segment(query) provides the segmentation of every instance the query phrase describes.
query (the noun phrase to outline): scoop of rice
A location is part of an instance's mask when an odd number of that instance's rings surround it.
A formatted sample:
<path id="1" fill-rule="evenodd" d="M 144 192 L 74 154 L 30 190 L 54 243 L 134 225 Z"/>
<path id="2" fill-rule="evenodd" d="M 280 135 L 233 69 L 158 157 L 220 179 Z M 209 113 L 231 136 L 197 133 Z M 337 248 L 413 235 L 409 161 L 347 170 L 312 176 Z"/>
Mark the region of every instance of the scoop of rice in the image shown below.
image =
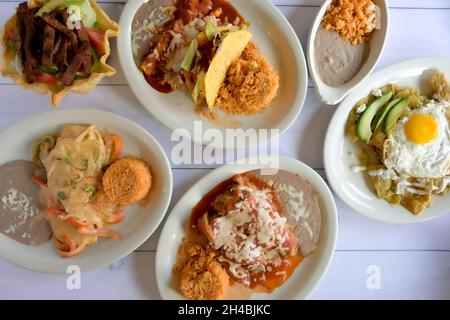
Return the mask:
<path id="1" fill-rule="evenodd" d="M 259 113 L 266 109 L 276 96 L 279 86 L 279 75 L 271 66 L 266 59 L 259 54 L 258 49 L 254 43 L 249 43 L 241 56 L 230 68 L 225 81 L 220 90 L 216 105 L 227 112 L 236 115 L 249 115 Z"/>

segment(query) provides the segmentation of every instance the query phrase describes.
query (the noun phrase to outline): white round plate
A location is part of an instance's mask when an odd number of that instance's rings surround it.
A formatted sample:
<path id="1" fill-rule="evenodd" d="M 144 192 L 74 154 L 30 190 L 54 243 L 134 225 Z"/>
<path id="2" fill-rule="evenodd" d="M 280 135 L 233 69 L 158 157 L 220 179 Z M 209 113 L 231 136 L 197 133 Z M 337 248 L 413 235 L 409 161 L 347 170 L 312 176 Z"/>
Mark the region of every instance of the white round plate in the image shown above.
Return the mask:
<path id="1" fill-rule="evenodd" d="M 202 135 L 194 134 L 194 122 L 201 122 L 203 130 L 213 128 L 218 129 L 224 134 L 227 127 L 232 128 L 239 127 L 245 129 L 279 129 L 278 133 L 270 135 L 269 139 L 274 138 L 288 129 L 297 118 L 303 106 L 306 97 L 308 77 L 306 63 L 300 42 L 294 31 L 286 19 L 274 5 L 268 0 L 229 0 L 237 9 L 251 24 L 249 29 L 253 34 L 253 40 L 259 47 L 262 53 L 280 73 L 280 87 L 278 96 L 267 110 L 261 114 L 250 116 L 233 116 L 220 113 L 219 119 L 213 122 L 195 113 L 193 99 L 183 92 L 175 92 L 168 94 L 162 94 L 153 89 L 145 80 L 141 72 L 134 62 L 131 45 L 131 26 L 135 13 L 146 0 L 130 0 L 125 5 L 120 20 L 121 32 L 118 38 L 118 52 L 123 71 L 132 90 L 143 106 L 161 122 L 172 130 L 183 128 L 188 130 L 181 130 L 180 134 L 200 144 L 207 144 L 211 143 L 202 139 Z M 247 147 L 267 142 L 268 138 L 260 134 L 260 140 Z M 233 145 L 219 145 L 211 142 L 215 147 L 233 147 Z"/>
<path id="2" fill-rule="evenodd" d="M 129 254 L 141 245 L 155 230 L 162 220 L 167 210 L 172 195 L 172 177 L 170 165 L 162 148 L 151 135 L 138 125 L 123 117 L 104 111 L 93 109 L 78 109 L 60 109 L 38 115 L 15 124 L 0 134 L 0 165 L 15 160 L 30 160 L 33 143 L 36 139 L 43 135 L 57 132 L 64 124 L 95 124 L 99 132 L 109 132 L 118 134 L 123 138 L 124 144 L 123 155 L 135 155 L 147 162 L 151 167 L 153 178 L 153 184 L 148 201 L 145 206 L 133 205 L 125 208 L 126 216 L 122 223 L 113 228 L 122 234 L 121 240 L 103 239 L 96 244 L 88 246 L 80 255 L 66 259 L 60 257 L 54 248 L 52 241 L 40 246 L 28 246 L 20 243 L 0 233 L 0 257 L 10 261 L 22 267 L 35 271 L 51 273 L 65 273 L 68 266 L 77 265 L 84 271 L 109 264 Z"/>
<path id="3" fill-rule="evenodd" d="M 321 234 L 319 246 L 313 254 L 305 258 L 288 280 L 271 294 L 253 294 L 251 299 L 306 299 L 319 283 L 324 275 L 332 258 L 337 238 L 338 228 L 337 212 L 333 197 L 328 187 L 322 178 L 311 168 L 297 160 L 281 156 L 278 168 L 297 174 L 309 182 L 318 193 L 322 216 Z M 186 222 L 192 209 L 201 199 L 212 188 L 236 174 L 261 168 L 261 165 L 254 165 L 228 164 L 213 171 L 199 181 L 181 198 L 168 217 L 159 240 L 156 258 L 156 277 L 159 290 L 162 298 L 171 300 L 184 298 L 176 289 L 172 269 L 176 262 L 178 249 L 182 240 L 186 235 Z M 244 163 L 253 163 L 248 160 Z"/>
<path id="4" fill-rule="evenodd" d="M 312 79 L 315 84 L 316 92 L 323 102 L 330 105 L 334 105 L 342 101 L 348 93 L 361 83 L 365 79 L 369 76 L 376 66 L 383 52 L 387 39 L 389 27 L 389 16 L 387 0 L 373 0 L 376 5 L 380 8 L 380 29 L 375 31 L 370 40 L 370 52 L 368 58 L 359 71 L 350 81 L 338 87 L 332 87 L 324 83 L 321 79 L 317 71 L 315 57 L 315 48 L 314 44 L 317 32 L 323 17 L 327 9 L 333 0 L 326 0 L 323 4 L 312 26 L 309 37 L 308 44 L 308 62 L 310 74 Z"/>
<path id="5" fill-rule="evenodd" d="M 373 74 L 341 103 L 332 119 L 327 132 L 324 149 L 324 155 L 325 167 L 328 180 L 336 193 L 354 210 L 376 220 L 391 223 L 410 223 L 428 220 L 450 211 L 450 196 L 436 196 L 432 207 L 426 209 L 419 215 L 414 215 L 402 206 L 393 206 L 385 201 L 378 198 L 367 181 L 363 172 L 354 173 L 350 170 L 350 166 L 359 163 L 354 155 L 355 147 L 345 135 L 346 121 L 351 110 L 358 101 L 370 94 L 371 90 L 381 87 L 386 84 L 393 83 L 403 86 L 410 86 L 419 88 L 421 92 L 426 93 L 430 91 L 428 80 L 430 73 L 440 70 L 450 77 L 450 58 L 439 58 L 422 58 L 405 61 L 392 65 Z"/>

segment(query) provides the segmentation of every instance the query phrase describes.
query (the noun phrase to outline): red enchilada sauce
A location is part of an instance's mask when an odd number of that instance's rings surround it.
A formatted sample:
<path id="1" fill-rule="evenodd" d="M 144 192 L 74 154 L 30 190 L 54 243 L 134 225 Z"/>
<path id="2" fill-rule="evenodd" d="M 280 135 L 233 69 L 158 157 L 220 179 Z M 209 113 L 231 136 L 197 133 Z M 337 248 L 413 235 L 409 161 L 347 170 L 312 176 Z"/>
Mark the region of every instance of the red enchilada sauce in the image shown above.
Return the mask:
<path id="1" fill-rule="evenodd" d="M 223 21 L 227 19 L 229 23 L 234 23 L 236 19 L 239 19 L 239 23 L 244 23 L 246 22 L 244 18 L 236 9 L 233 5 L 226 0 L 213 0 L 213 6 L 212 11 L 218 10 L 222 10 L 220 15 L 217 17 Z"/>
<path id="2" fill-rule="evenodd" d="M 250 283 L 250 289 L 258 289 L 262 288 L 266 292 L 271 292 L 283 284 L 292 274 L 298 265 L 303 261 L 303 257 L 298 254 L 297 255 L 284 257 L 280 266 L 271 266 L 271 270 L 269 271 L 251 274 Z M 216 211 L 213 206 L 214 200 L 221 194 L 227 191 L 229 187 L 237 183 L 233 177 L 219 184 L 206 194 L 196 205 L 191 212 L 189 221 L 190 229 L 194 234 L 195 237 L 201 235 L 198 225 L 200 219 L 206 212 L 210 216 L 216 214 Z M 260 189 L 272 189 L 273 200 L 281 216 L 285 216 L 285 210 L 278 198 L 278 196 L 267 183 L 250 174 L 243 174 L 250 179 L 248 180 Z M 234 282 L 240 283 L 228 270 L 228 268 L 225 268 Z"/>
<path id="3" fill-rule="evenodd" d="M 170 93 L 175 90 L 173 90 L 172 86 L 164 81 L 164 74 L 161 72 L 151 75 L 147 75 L 144 71 L 143 73 L 144 77 L 147 82 L 151 87 L 159 92 L 164 93 Z"/>
<path id="4" fill-rule="evenodd" d="M 233 23 L 238 20 L 241 23 L 245 23 L 245 19 L 240 14 L 227 0 L 197 0 L 191 1 L 181 0 L 177 0 L 175 5 L 177 8 L 174 19 L 166 26 L 165 31 L 158 42 L 155 43 L 144 57 L 144 61 L 148 55 L 156 50 L 160 57 L 168 47 L 172 39 L 172 33 L 167 33 L 174 29 L 176 21 L 181 19 L 185 25 L 198 17 L 207 15 L 212 12 L 217 13 L 216 17 L 222 21 L 226 21 Z M 175 90 L 166 82 L 164 78 L 163 64 L 167 61 L 163 59 L 153 59 L 152 64 L 152 70 L 149 75 L 144 71 L 142 71 L 145 79 L 152 88 L 162 93 L 169 93 Z M 198 50 L 202 57 L 199 62 L 202 67 L 205 71 L 209 68 L 210 63 L 215 53 L 215 48 L 209 40 L 205 45 L 199 47 Z M 196 77 L 187 71 L 184 76 Z"/>

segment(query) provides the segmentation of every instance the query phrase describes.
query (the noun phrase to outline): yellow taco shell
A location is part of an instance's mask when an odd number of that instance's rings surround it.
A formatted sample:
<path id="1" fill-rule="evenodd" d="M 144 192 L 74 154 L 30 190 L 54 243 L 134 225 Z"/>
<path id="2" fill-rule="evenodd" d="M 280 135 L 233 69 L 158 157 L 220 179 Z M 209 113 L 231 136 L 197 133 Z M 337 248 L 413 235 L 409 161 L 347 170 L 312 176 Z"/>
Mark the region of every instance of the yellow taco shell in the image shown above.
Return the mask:
<path id="1" fill-rule="evenodd" d="M 205 79 L 205 91 L 206 99 L 209 109 L 213 108 L 221 87 L 226 77 L 226 75 L 230 67 L 241 55 L 252 37 L 250 32 L 244 30 L 240 30 L 231 33 L 224 38 L 208 69 Z"/>
<path id="2" fill-rule="evenodd" d="M 110 51 L 109 38 L 116 37 L 119 31 L 119 25 L 112 20 L 108 16 L 94 0 L 89 0 L 90 5 L 95 11 L 97 15 L 97 24 L 104 33 L 105 52 L 100 58 L 100 68 L 99 72 L 91 74 L 89 78 L 77 80 L 75 80 L 71 86 L 66 86 L 63 90 L 58 90 L 55 85 L 51 85 L 37 82 L 31 83 L 27 82 L 24 74 L 20 73 L 17 69 L 15 61 L 15 54 L 5 45 L 6 41 L 6 30 L 11 27 L 15 27 L 17 17 L 16 13 L 8 20 L 2 29 L 0 35 L 1 43 L 3 47 L 2 52 L 2 58 L 0 62 L 0 71 L 3 76 L 11 78 L 18 85 L 24 88 L 33 90 L 39 93 L 44 94 L 49 93 L 51 96 L 51 104 L 56 107 L 69 92 L 82 93 L 86 93 L 92 90 L 103 77 L 111 76 L 115 74 L 116 70 L 107 64 L 106 61 L 110 55 Z M 39 0 L 30 0 L 28 3 L 30 8 L 37 7 L 41 7 L 45 1 Z"/>

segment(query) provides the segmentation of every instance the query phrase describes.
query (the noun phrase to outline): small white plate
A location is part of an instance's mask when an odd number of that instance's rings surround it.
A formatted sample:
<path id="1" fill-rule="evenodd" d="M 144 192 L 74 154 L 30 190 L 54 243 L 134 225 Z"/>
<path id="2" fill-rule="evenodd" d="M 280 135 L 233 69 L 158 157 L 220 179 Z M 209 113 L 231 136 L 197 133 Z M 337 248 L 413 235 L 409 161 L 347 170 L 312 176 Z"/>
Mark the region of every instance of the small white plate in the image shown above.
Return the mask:
<path id="1" fill-rule="evenodd" d="M 123 155 L 133 155 L 142 159 L 150 165 L 153 177 L 153 184 L 148 202 L 145 206 L 133 205 L 126 208 L 125 221 L 113 228 L 122 234 L 121 240 L 103 239 L 96 244 L 88 246 L 80 255 L 66 259 L 59 256 L 56 251 L 52 241 L 40 246 L 28 246 L 11 239 L 0 232 L 0 257 L 10 261 L 22 267 L 35 271 L 51 273 L 65 273 L 68 266 L 77 265 L 84 271 L 109 264 L 129 254 L 141 245 L 145 240 L 151 236 L 162 220 L 167 210 L 172 195 L 172 176 L 170 166 L 163 149 L 151 135 L 141 127 L 125 118 L 108 112 L 94 109 L 60 109 L 38 115 L 15 124 L 0 134 L 0 165 L 16 160 L 30 160 L 33 143 L 36 139 L 43 135 L 57 132 L 64 124 L 95 124 L 99 131 L 115 133 L 121 136 L 124 142 Z"/>
<path id="2" fill-rule="evenodd" d="M 332 258 L 337 238 L 338 228 L 337 212 L 333 197 L 328 187 L 321 177 L 311 168 L 297 160 L 281 156 L 279 168 L 299 175 L 309 182 L 318 193 L 322 216 L 321 232 L 319 245 L 315 252 L 304 259 L 287 282 L 270 294 L 253 294 L 251 299 L 306 299 L 311 292 L 317 287 L 325 273 Z M 214 170 L 199 181 L 181 198 L 168 217 L 159 240 L 156 259 L 156 275 L 158 287 L 162 298 L 171 300 L 184 298 L 176 289 L 172 269 L 176 262 L 178 249 L 187 232 L 185 223 L 189 218 L 191 210 L 201 199 L 212 188 L 236 174 L 258 169 L 263 166 L 257 165 L 247 165 L 229 164 Z M 244 163 L 252 163 L 248 160 Z"/>
<path id="3" fill-rule="evenodd" d="M 315 56 L 315 48 L 314 44 L 317 32 L 323 17 L 327 9 L 333 0 L 326 0 L 322 6 L 312 26 L 309 37 L 308 44 L 308 62 L 310 74 L 312 79 L 315 84 L 317 94 L 321 98 L 323 102 L 330 105 L 334 105 L 342 101 L 349 92 L 367 78 L 374 69 L 380 58 L 384 49 L 386 42 L 388 33 L 389 23 L 388 5 L 386 0 L 372 0 L 380 9 L 381 23 L 381 27 L 379 30 L 375 30 L 370 40 L 370 52 L 366 62 L 363 65 L 359 71 L 350 81 L 339 87 L 333 87 L 329 86 L 322 81 L 317 71 Z"/>
<path id="4" fill-rule="evenodd" d="M 427 94 L 430 90 L 428 79 L 430 73 L 438 70 L 450 77 L 450 58 L 422 58 L 405 61 L 385 68 L 373 74 L 341 103 L 331 121 L 327 132 L 324 149 L 324 155 L 325 167 L 328 180 L 334 190 L 352 209 L 373 219 L 390 223 L 410 223 L 428 220 L 450 211 L 450 196 L 437 196 L 431 208 L 427 208 L 419 215 L 414 215 L 402 206 L 393 206 L 377 197 L 370 185 L 366 180 L 366 174 L 362 172 L 354 173 L 350 170 L 350 165 L 359 164 L 358 160 L 354 155 L 355 147 L 345 135 L 345 127 L 350 111 L 358 101 L 370 94 L 371 90 L 381 87 L 386 84 L 393 83 L 403 86 L 417 87 L 422 92 Z"/>
<path id="5" fill-rule="evenodd" d="M 279 94 L 270 107 L 263 113 L 251 116 L 233 116 L 220 113 L 219 120 L 213 122 L 196 114 L 193 99 L 183 92 L 175 92 L 168 94 L 162 94 L 153 89 L 145 80 L 141 72 L 134 62 L 131 45 L 131 25 L 136 12 L 146 0 L 130 0 L 125 5 L 120 20 L 121 32 L 118 38 L 118 52 L 123 71 L 132 90 L 143 106 L 161 122 L 172 130 L 183 128 L 182 135 L 200 144 L 209 144 L 209 141 L 204 141 L 201 134 L 194 134 L 194 122 L 200 122 L 205 130 L 213 127 L 225 134 L 226 128 L 261 129 L 279 129 L 278 134 L 273 134 L 268 138 L 275 138 L 289 128 L 299 115 L 305 101 L 308 80 L 306 62 L 301 45 L 294 31 L 286 19 L 274 5 L 268 0 L 229 0 L 251 25 L 249 29 L 253 34 L 253 40 L 259 47 L 262 53 L 280 73 L 280 85 Z M 265 135 L 261 135 L 258 143 L 265 143 L 268 139 Z M 223 147 L 212 142 L 212 146 Z M 247 147 L 253 147 L 256 143 Z"/>

